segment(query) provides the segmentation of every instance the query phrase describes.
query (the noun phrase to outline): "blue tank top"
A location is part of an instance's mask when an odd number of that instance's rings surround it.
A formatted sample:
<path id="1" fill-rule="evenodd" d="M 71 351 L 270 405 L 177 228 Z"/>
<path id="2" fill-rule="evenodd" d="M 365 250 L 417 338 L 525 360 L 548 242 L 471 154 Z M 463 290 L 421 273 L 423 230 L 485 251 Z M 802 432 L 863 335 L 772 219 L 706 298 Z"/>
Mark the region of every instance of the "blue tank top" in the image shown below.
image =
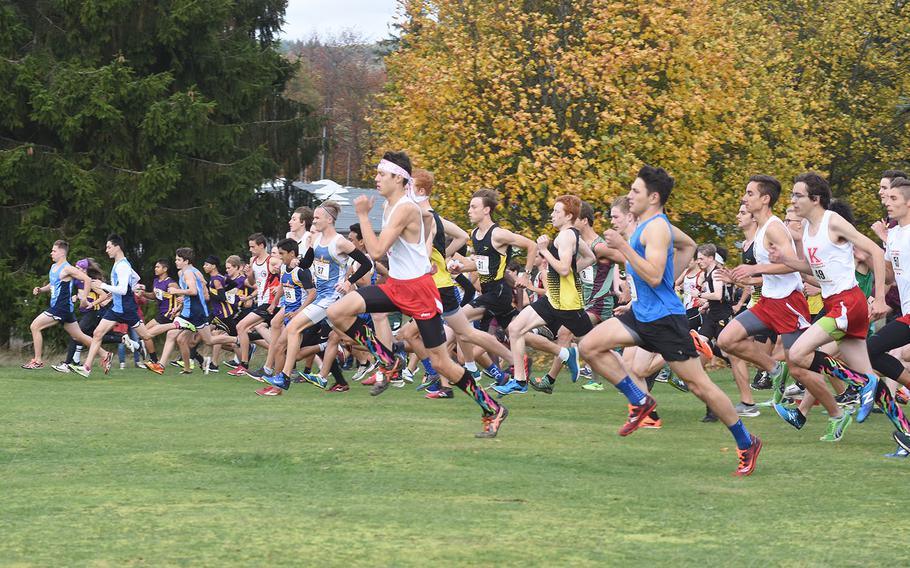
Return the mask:
<path id="1" fill-rule="evenodd" d="M 193 268 L 189 271 L 183 270 L 179 279 L 179 285 L 181 289 L 188 289 L 185 278 L 186 273 L 190 272 L 195 279 L 197 294 L 194 296 L 184 296 L 184 301 L 181 313 L 181 317 L 185 318 L 193 316 L 199 316 L 208 317 L 208 308 L 204 299 L 204 292 L 206 285 L 201 273 L 197 269 Z"/>
<path id="2" fill-rule="evenodd" d="M 126 291 L 123 295 L 113 294 L 113 301 L 112 306 L 114 312 L 122 314 L 134 314 L 138 312 L 138 307 L 136 303 L 131 283 L 128 280 Z M 129 261 L 123 258 L 112 266 L 111 280 L 114 287 L 119 285 L 119 278 L 117 274 L 117 266 L 121 263 L 125 263 L 130 269 L 130 276 L 126 277 L 130 279 L 132 275 L 132 269 Z"/>
<path id="3" fill-rule="evenodd" d="M 663 276 L 657 287 L 651 287 L 636 273 L 631 263 L 626 263 L 626 270 L 631 279 L 632 287 L 632 310 L 635 317 L 639 322 L 650 322 L 671 315 L 685 315 L 685 309 L 674 288 L 673 260 L 674 255 L 672 232 L 666 263 L 664 269 Z M 645 248 L 640 239 L 642 232 L 648 224 L 656 219 L 661 219 L 667 224 L 668 230 L 672 230 L 666 214 L 660 213 L 643 222 L 638 226 L 629 240 L 630 244 L 635 252 L 645 258 Z"/>
<path id="4" fill-rule="evenodd" d="M 304 291 L 303 284 L 297 276 L 297 271 L 300 269 L 295 268 L 288 271 L 286 267 L 282 267 L 281 283 L 282 285 L 284 306 L 286 313 L 296 312 L 300 307 L 302 303 Z"/>
<path id="5" fill-rule="evenodd" d="M 71 287 L 72 281 L 62 281 L 60 275 L 65 267 L 70 266 L 68 262 L 64 261 L 58 268 L 51 267 L 49 271 L 49 281 L 51 288 L 50 308 L 69 312 L 73 312 L 72 303 L 72 289 Z"/>
<path id="6" fill-rule="evenodd" d="M 315 282 L 317 302 L 329 298 L 336 298 L 340 296 L 335 287 L 342 282 L 346 273 L 347 265 L 347 255 L 339 255 L 335 246 L 340 235 L 336 235 L 328 244 L 322 244 L 321 236 L 318 243 L 314 243 L 314 259 L 311 271 Z"/>

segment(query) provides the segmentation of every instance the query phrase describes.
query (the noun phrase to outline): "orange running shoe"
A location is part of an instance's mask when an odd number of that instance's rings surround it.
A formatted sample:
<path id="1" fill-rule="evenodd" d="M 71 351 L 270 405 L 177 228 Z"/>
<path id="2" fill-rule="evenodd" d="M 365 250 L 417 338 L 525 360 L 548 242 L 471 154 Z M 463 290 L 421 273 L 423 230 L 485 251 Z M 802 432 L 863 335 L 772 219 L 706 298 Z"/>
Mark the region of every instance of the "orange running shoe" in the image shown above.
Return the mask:
<path id="1" fill-rule="evenodd" d="M 713 359 L 714 355 L 712 350 L 709 344 L 705 342 L 699 334 L 695 330 L 691 330 L 690 334 L 693 340 L 696 350 L 708 360 Z"/>
<path id="2" fill-rule="evenodd" d="M 628 436 L 643 425 L 643 421 L 657 406 L 656 400 L 647 394 L 644 402 L 639 405 L 630 405 L 630 411 L 626 422 L 617 433 L 621 436 Z"/>
<path id="3" fill-rule="evenodd" d="M 662 429 L 662 418 L 654 419 L 647 415 L 642 421 L 640 428 L 651 429 Z"/>
<path id="4" fill-rule="evenodd" d="M 754 471 L 757 459 L 762 447 L 762 440 L 753 434 L 751 436 L 752 441 L 752 445 L 748 448 L 744 450 L 737 450 L 739 461 L 739 466 L 733 473 L 734 476 L 750 476 Z"/>

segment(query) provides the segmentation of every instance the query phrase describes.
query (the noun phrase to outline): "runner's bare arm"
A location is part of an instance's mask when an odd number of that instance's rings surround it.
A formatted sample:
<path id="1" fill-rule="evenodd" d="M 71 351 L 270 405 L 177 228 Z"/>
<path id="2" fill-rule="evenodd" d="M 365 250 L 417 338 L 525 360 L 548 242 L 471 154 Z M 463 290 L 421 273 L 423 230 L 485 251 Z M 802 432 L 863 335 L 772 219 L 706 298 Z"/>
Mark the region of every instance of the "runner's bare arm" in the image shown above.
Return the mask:
<path id="1" fill-rule="evenodd" d="M 524 249 L 527 253 L 526 268 L 526 272 L 531 272 L 537 257 L 537 244 L 532 240 L 503 228 L 497 227 L 494 231 L 491 240 L 494 247 L 498 250 L 506 246 L 513 246 Z"/>
<path id="2" fill-rule="evenodd" d="M 446 247 L 445 254 L 446 258 L 450 258 L 467 243 L 468 238 L 468 234 L 456 224 L 444 218 L 442 220 L 446 236 L 452 239 L 451 243 Z"/>
<path id="3" fill-rule="evenodd" d="M 887 307 L 885 302 L 886 284 L 886 272 L 884 254 L 880 247 L 867 237 L 858 231 L 854 226 L 838 215 L 832 215 L 828 225 L 833 237 L 839 237 L 848 242 L 852 242 L 854 246 L 867 254 L 871 262 L 874 276 L 874 297 L 870 314 L 871 319 L 877 319 L 887 313 Z"/>
<path id="4" fill-rule="evenodd" d="M 671 224 L 673 234 L 674 252 L 674 275 L 677 276 L 684 273 L 690 262 L 695 255 L 697 246 L 694 240 L 683 231 L 676 226 Z"/>
<path id="5" fill-rule="evenodd" d="M 374 199 L 366 196 L 360 196 L 354 200 L 355 208 L 361 227 L 367 252 L 372 258 L 379 258 L 385 255 L 397 238 L 402 237 L 409 224 L 417 222 L 420 214 L 416 206 L 407 206 L 399 207 L 394 211 L 378 237 L 376 236 L 368 215 L 373 206 Z"/>
<path id="6" fill-rule="evenodd" d="M 649 223 L 642 233 L 640 239 L 645 248 L 645 257 L 640 256 L 632 247 L 618 232 L 611 230 L 604 233 L 609 244 L 617 248 L 623 255 L 626 260 L 627 264 L 631 265 L 640 278 L 653 287 L 658 285 L 662 280 L 667 261 L 671 236 L 671 230 L 663 223 Z"/>

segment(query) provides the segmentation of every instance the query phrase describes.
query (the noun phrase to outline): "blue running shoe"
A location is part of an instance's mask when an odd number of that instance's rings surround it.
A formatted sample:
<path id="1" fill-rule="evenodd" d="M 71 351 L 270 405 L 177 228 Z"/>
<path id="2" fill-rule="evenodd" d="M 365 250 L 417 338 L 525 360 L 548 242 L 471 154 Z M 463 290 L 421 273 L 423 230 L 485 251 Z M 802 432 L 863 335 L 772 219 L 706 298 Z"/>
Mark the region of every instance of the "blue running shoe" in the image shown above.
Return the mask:
<path id="1" fill-rule="evenodd" d="M 800 412 L 798 408 L 788 408 L 781 404 L 774 404 L 774 408 L 778 415 L 797 429 L 801 429 L 806 423 L 806 417 Z"/>
<path id="2" fill-rule="evenodd" d="M 430 374 L 424 374 L 422 381 L 416 388 L 417 392 L 426 389 L 427 389 L 439 381 L 439 374 L 428 375 Z"/>
<path id="3" fill-rule="evenodd" d="M 904 451 L 905 453 L 910 452 L 910 436 L 904 433 L 896 430 L 893 434 L 893 438 L 898 445 L 900 449 Z"/>
<path id="4" fill-rule="evenodd" d="M 503 385 L 495 385 L 491 388 L 501 396 L 505 396 L 511 394 L 522 394 L 527 393 L 528 387 L 527 382 L 521 383 L 511 378 L 508 382 Z"/>
<path id="5" fill-rule="evenodd" d="M 264 376 L 262 377 L 265 382 L 283 390 L 288 390 L 291 382 L 289 378 L 283 372 L 279 372 L 277 375 L 271 376 Z"/>
<path id="6" fill-rule="evenodd" d="M 910 452 L 898 446 L 893 453 L 885 454 L 884 458 L 885 457 L 890 458 L 905 458 L 910 457 Z"/>
<path id="7" fill-rule="evenodd" d="M 577 381 L 579 377 L 581 369 L 577 347 L 568 347 L 569 356 L 566 361 L 566 365 L 570 372 L 570 376 L 573 383 Z"/>
<path id="8" fill-rule="evenodd" d="M 328 387 L 328 383 L 327 379 L 315 374 L 307 374 L 305 373 L 300 375 L 304 381 L 324 390 Z"/>
<path id="9" fill-rule="evenodd" d="M 876 389 L 878 385 L 879 380 L 877 376 L 873 374 L 866 374 L 870 378 L 860 391 L 860 405 L 856 414 L 856 422 L 860 423 L 864 422 L 874 407 Z"/>

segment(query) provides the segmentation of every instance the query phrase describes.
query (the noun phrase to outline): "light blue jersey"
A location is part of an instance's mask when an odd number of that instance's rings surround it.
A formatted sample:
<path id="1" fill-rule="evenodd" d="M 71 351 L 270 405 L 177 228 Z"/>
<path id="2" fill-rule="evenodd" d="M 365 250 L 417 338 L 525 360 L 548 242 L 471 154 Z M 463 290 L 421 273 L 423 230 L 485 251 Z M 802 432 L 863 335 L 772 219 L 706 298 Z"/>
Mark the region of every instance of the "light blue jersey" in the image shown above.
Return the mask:
<path id="1" fill-rule="evenodd" d="M 72 304 L 72 281 L 65 281 L 61 280 L 61 274 L 64 269 L 71 265 L 65 261 L 58 267 L 54 269 L 53 265 L 49 271 L 49 281 L 51 292 L 50 307 L 52 311 L 56 310 L 60 310 L 71 313 L 73 311 Z"/>
<path id="2" fill-rule="evenodd" d="M 674 251 L 671 225 L 665 213 L 660 213 L 639 224 L 629 240 L 634 252 L 645 258 L 645 248 L 640 239 L 642 232 L 650 222 L 659 219 L 666 223 L 671 235 L 666 263 L 661 280 L 657 287 L 652 287 L 641 278 L 635 271 L 631 263 L 626 263 L 626 269 L 631 281 L 632 311 L 637 321 L 644 322 L 650 322 L 671 315 L 684 315 L 686 312 L 682 302 L 675 292 L 673 268 Z"/>
<path id="3" fill-rule="evenodd" d="M 337 243 L 341 235 L 336 235 L 327 244 L 323 244 L 321 234 L 318 241 L 313 244 L 314 259 L 311 269 L 316 289 L 316 296 L 314 303 L 325 308 L 340 297 L 340 293 L 335 288 L 344 280 L 347 271 L 348 255 L 338 252 Z"/>

